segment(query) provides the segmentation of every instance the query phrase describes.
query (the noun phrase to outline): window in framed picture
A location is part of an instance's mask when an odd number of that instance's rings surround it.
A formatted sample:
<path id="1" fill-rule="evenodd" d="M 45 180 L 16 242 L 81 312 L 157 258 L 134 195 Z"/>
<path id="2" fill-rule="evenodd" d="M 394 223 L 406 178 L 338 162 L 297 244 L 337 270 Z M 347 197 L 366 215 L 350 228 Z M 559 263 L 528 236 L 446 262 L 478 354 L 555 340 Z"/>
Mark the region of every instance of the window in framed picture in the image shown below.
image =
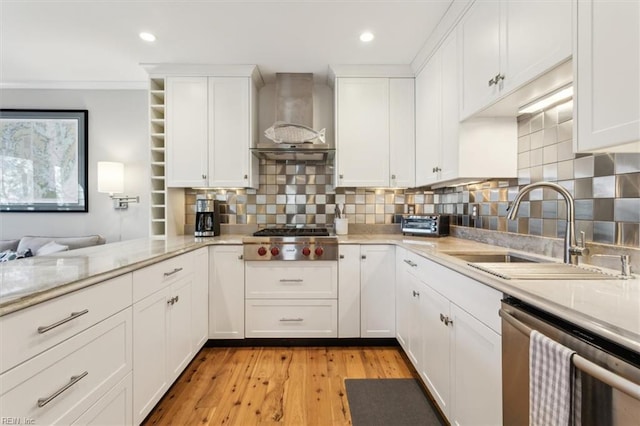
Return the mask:
<path id="1" fill-rule="evenodd" d="M 46 110 L 0 109 L 0 211 L 7 212 L 88 212 L 88 110 Z"/>

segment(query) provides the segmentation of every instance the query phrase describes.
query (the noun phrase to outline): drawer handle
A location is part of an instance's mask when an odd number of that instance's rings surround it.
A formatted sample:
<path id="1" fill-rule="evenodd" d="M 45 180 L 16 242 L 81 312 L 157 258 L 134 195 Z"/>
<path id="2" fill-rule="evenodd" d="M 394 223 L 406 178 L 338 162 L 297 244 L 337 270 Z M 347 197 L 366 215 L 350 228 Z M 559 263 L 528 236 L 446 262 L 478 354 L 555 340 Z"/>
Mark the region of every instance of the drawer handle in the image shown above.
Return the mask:
<path id="1" fill-rule="evenodd" d="M 280 282 L 283 283 L 301 283 L 305 280 L 301 279 L 280 279 Z"/>
<path id="2" fill-rule="evenodd" d="M 47 326 L 41 326 L 37 328 L 38 333 L 42 334 L 61 325 L 77 318 L 88 313 L 89 312 L 88 308 L 78 312 L 72 312 L 70 316 Z"/>
<path id="3" fill-rule="evenodd" d="M 404 262 L 411 266 L 412 267 L 416 267 L 417 265 L 417 264 L 411 261 L 412 260 L 404 259 Z"/>
<path id="4" fill-rule="evenodd" d="M 303 318 L 282 318 L 278 321 L 283 322 L 302 322 L 304 321 Z"/>
<path id="5" fill-rule="evenodd" d="M 179 301 L 179 296 L 174 296 L 176 297 L 173 297 L 167 301 L 167 304 L 172 305 L 173 305 Z"/>
<path id="6" fill-rule="evenodd" d="M 69 382 L 58 390 L 48 397 L 38 399 L 37 404 L 39 408 L 43 407 L 64 392 L 77 383 L 82 379 L 88 375 L 88 371 L 85 371 L 79 375 L 71 377 Z"/>
<path id="7" fill-rule="evenodd" d="M 168 277 L 177 273 L 183 270 L 183 268 L 181 267 L 179 268 L 175 268 L 173 271 L 169 272 L 165 272 L 164 275 L 166 277 Z"/>

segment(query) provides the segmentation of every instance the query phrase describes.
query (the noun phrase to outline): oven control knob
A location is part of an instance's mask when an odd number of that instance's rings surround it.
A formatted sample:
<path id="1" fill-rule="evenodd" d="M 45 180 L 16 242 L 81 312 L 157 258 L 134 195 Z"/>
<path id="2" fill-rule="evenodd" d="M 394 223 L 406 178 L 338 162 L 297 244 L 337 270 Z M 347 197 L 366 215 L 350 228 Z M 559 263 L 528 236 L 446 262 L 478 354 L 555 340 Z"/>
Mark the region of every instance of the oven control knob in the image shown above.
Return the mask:
<path id="1" fill-rule="evenodd" d="M 309 256 L 311 253 L 311 251 L 309 247 L 304 247 L 302 250 L 302 254 L 305 256 Z"/>
<path id="2" fill-rule="evenodd" d="M 279 255 L 280 251 L 278 247 L 272 247 L 270 251 L 272 256 L 276 256 Z"/>
<path id="3" fill-rule="evenodd" d="M 267 251 L 265 247 L 261 247 L 258 249 L 258 253 L 261 257 L 262 256 L 266 255 Z"/>
<path id="4" fill-rule="evenodd" d="M 321 256 L 324 252 L 323 248 L 321 247 L 317 247 L 315 250 L 315 255 L 317 256 Z"/>

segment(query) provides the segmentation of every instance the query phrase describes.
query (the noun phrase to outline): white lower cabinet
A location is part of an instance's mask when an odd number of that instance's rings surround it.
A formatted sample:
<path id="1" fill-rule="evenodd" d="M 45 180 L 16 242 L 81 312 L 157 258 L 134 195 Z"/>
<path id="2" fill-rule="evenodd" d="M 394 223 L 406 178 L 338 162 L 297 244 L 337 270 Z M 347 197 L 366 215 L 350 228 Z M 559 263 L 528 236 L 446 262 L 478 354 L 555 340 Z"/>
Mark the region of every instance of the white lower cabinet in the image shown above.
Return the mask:
<path id="1" fill-rule="evenodd" d="M 333 261 L 303 261 L 299 262 L 279 261 L 245 261 L 245 336 L 249 338 L 279 338 L 338 337 L 338 272 L 337 263 Z"/>
<path id="2" fill-rule="evenodd" d="M 244 311 L 245 299 L 245 275 L 243 255 L 243 246 L 239 245 L 228 246 L 223 245 L 209 247 L 209 263 L 211 267 L 211 272 L 209 278 L 209 339 L 243 339 L 245 335 L 245 315 Z"/>
<path id="3" fill-rule="evenodd" d="M 131 361 L 132 321 L 131 308 L 127 308 L 6 372 L 0 376 L 0 411 L 4 419 L 28 419 L 36 424 L 69 424 L 75 422 L 96 403 L 109 405 L 107 393 L 131 372 L 132 365 Z M 124 419 L 131 418 L 125 405 L 123 415 Z"/>
<path id="4" fill-rule="evenodd" d="M 403 272 L 399 272 L 397 305 L 398 319 L 398 339 L 443 413 L 453 425 L 502 425 L 501 361 L 501 342 L 498 312 L 501 294 L 494 290 L 440 265 L 404 250 L 398 249 L 397 266 Z"/>
<path id="5" fill-rule="evenodd" d="M 355 338 L 360 337 L 361 304 L 360 291 L 360 245 L 339 245 L 338 280 L 338 338 Z"/>
<path id="6" fill-rule="evenodd" d="M 360 281 L 361 299 L 361 338 L 382 338 L 395 337 L 395 282 L 396 278 L 395 271 L 395 245 L 361 245 Z"/>
<path id="7" fill-rule="evenodd" d="M 134 423 L 140 424 L 162 396 L 199 350 L 204 341 L 198 346 L 194 345 L 194 336 L 202 334 L 193 330 L 203 330 L 209 322 L 201 306 L 202 300 L 193 296 L 202 293 L 200 280 L 204 279 L 206 287 L 207 280 L 204 271 L 197 262 L 207 258 L 205 248 L 133 272 L 134 295 L 136 286 L 150 287 L 149 279 L 156 277 L 154 292 L 144 297 L 133 304 L 133 390 Z M 200 316 L 194 316 L 195 312 L 201 312 Z"/>
<path id="8" fill-rule="evenodd" d="M 247 299 L 245 308 L 246 316 L 246 337 L 255 338 L 285 337 L 290 338 L 337 338 L 337 299 Z"/>
<path id="9" fill-rule="evenodd" d="M 117 384 L 102 398 L 74 422 L 71 425 L 111 425 L 116 426 L 129 425 L 133 424 L 132 397 L 132 391 L 133 387 L 132 380 L 132 373 L 130 373 Z"/>

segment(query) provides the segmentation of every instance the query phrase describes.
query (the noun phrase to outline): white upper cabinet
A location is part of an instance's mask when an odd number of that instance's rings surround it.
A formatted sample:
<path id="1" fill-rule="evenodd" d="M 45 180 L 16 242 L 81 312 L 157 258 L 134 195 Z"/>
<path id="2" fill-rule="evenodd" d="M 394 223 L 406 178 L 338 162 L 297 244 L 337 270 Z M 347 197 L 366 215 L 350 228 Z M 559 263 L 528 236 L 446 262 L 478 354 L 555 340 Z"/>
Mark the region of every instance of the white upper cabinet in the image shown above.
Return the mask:
<path id="1" fill-rule="evenodd" d="M 389 97 L 390 101 L 389 110 L 390 119 L 389 124 L 389 170 L 390 174 L 389 187 L 415 187 L 415 84 L 414 79 L 408 78 L 394 78 L 389 80 Z"/>
<path id="2" fill-rule="evenodd" d="M 460 64 L 462 72 L 460 118 L 465 119 L 489 106 L 499 99 L 543 74 L 570 57 L 572 36 L 571 23 L 571 1 L 563 0 L 550 2 L 538 1 L 521 2 L 503 0 L 499 1 L 476 1 L 464 16 L 458 27 L 460 42 Z"/>
<path id="3" fill-rule="evenodd" d="M 335 82 L 336 146 L 336 186 L 359 187 L 413 187 L 415 178 L 414 165 L 415 146 L 414 113 L 414 78 L 360 77 L 338 77 Z"/>
<path id="4" fill-rule="evenodd" d="M 381 187 L 388 186 L 389 180 L 389 78 L 339 78 L 336 85 L 337 99 L 336 109 L 337 113 L 336 125 L 337 129 L 337 140 L 336 169 L 337 175 L 336 186 L 369 187 Z"/>
<path id="5" fill-rule="evenodd" d="M 416 77 L 416 186 L 441 186 L 472 180 L 491 178 L 508 178 L 517 176 L 517 126 L 515 117 L 491 118 L 473 118 L 461 123 L 459 119 L 459 91 L 458 42 L 457 35 L 454 30 L 445 40 Z"/>
<path id="6" fill-rule="evenodd" d="M 167 187 L 258 187 L 257 168 L 258 160 L 249 153 L 255 136 L 256 110 L 256 89 L 250 77 L 191 77 L 173 76 L 167 78 L 166 120 L 167 138 Z"/>
<path id="7" fill-rule="evenodd" d="M 208 142 L 207 144 L 208 118 L 207 77 L 171 77 L 166 80 L 167 105 L 166 103 L 167 173 L 166 177 L 168 186 L 183 187 L 202 186 L 206 185 Z"/>
<path id="8" fill-rule="evenodd" d="M 574 63 L 576 97 L 574 125 L 577 131 L 574 140 L 574 151 L 579 152 L 588 152 L 606 149 L 612 151 L 640 152 L 640 3 L 636 1 L 577 1 L 576 56 Z"/>

